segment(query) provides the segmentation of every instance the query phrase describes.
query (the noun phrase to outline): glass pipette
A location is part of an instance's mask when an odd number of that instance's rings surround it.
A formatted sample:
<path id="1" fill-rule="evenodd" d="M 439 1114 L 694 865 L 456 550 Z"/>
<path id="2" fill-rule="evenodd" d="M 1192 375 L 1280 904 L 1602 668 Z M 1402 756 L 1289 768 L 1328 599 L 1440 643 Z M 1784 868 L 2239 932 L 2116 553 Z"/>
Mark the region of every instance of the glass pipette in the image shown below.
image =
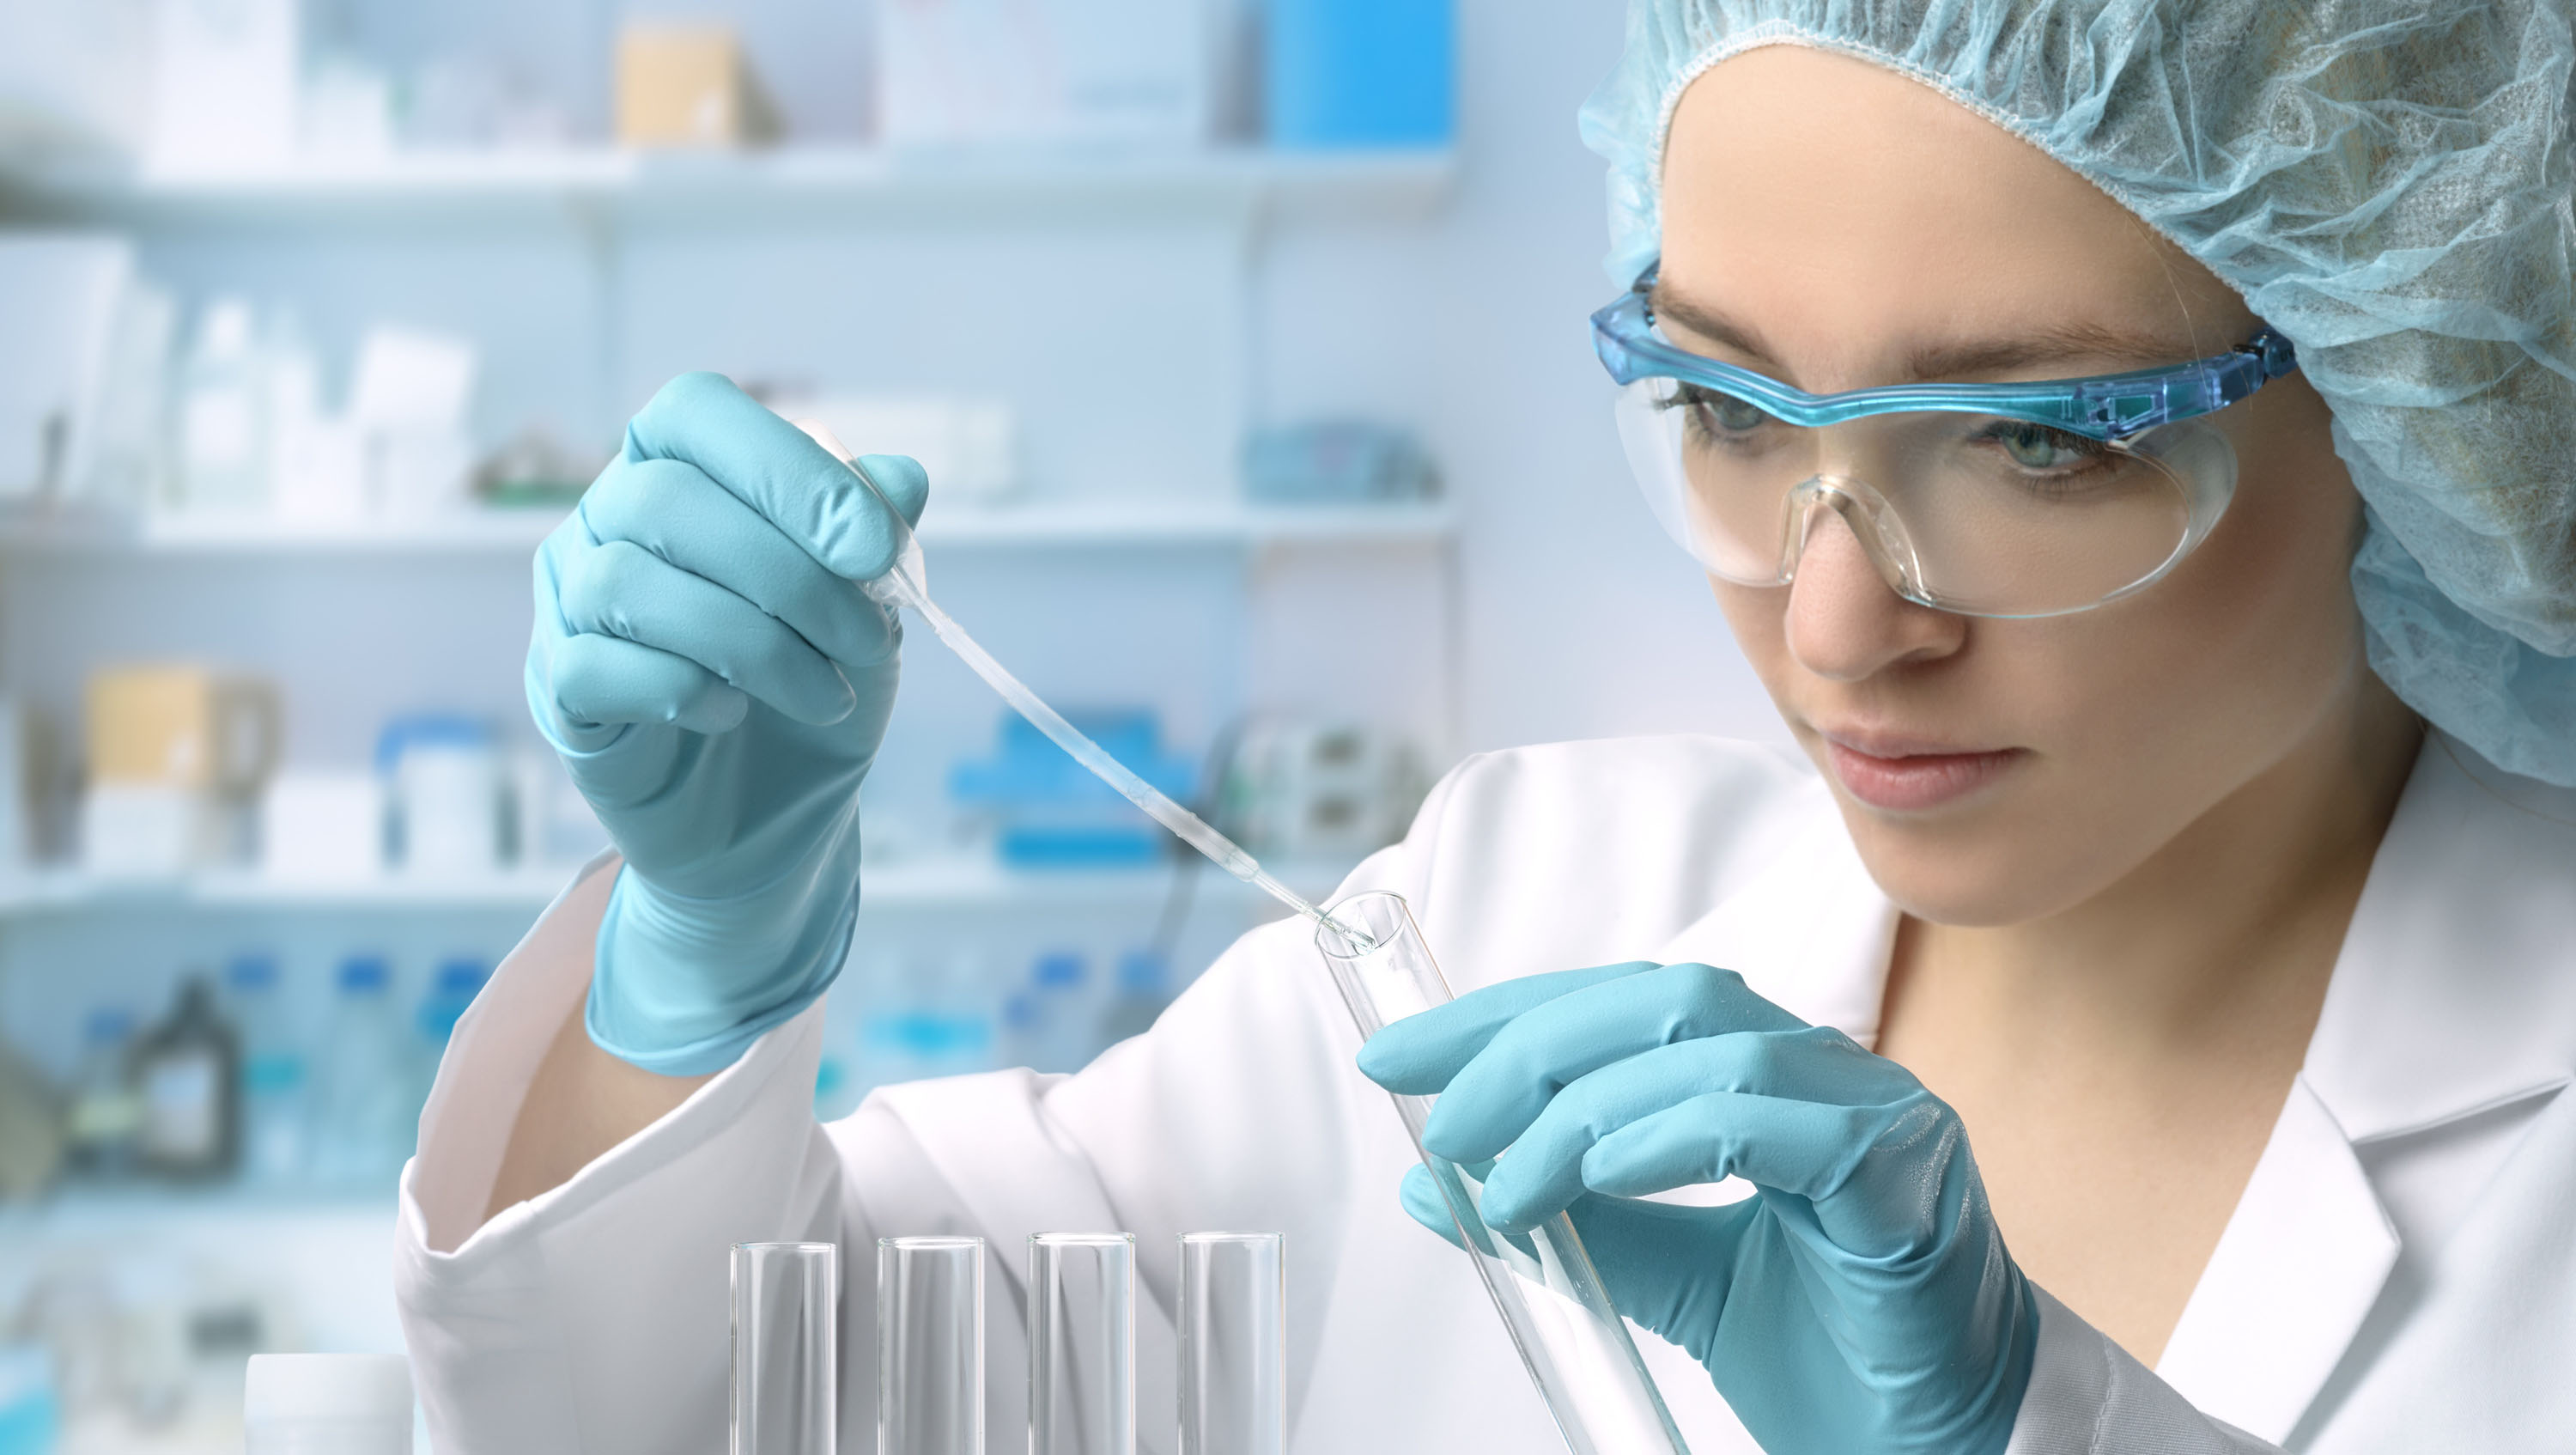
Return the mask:
<path id="1" fill-rule="evenodd" d="M 1155 820 L 1228 873 L 1358 946 L 1373 943 L 1335 920 L 1264 870 L 1255 858 L 1211 826 L 1114 759 L 1060 715 L 990 655 L 931 599 L 926 587 L 926 561 L 914 531 L 856 457 L 825 427 L 809 421 L 796 421 L 798 427 L 850 467 L 854 475 L 883 503 L 901 535 L 896 563 L 883 575 L 860 585 L 864 594 L 884 605 L 912 608 L 942 641 L 1013 708 L 1072 757 Z"/>

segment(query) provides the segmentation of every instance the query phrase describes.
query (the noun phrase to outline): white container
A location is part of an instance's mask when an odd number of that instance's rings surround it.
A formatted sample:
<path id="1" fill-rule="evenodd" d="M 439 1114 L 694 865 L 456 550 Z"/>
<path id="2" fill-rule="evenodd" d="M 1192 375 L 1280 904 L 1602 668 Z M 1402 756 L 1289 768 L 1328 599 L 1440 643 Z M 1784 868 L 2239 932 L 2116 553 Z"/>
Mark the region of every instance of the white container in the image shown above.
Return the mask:
<path id="1" fill-rule="evenodd" d="M 502 808 L 500 763 L 492 747 L 443 742 L 410 746 L 401 753 L 394 768 L 395 792 L 400 814 L 404 872 L 434 878 L 469 878 L 497 873 L 501 863 Z"/>
<path id="2" fill-rule="evenodd" d="M 343 883 L 368 879 L 382 870 L 386 799 L 382 782 L 372 771 L 296 769 L 280 772 L 268 786 L 262 800 L 260 833 L 262 870 L 271 879 L 299 883 Z"/>
<path id="3" fill-rule="evenodd" d="M 250 1357 L 245 1383 L 244 1416 L 247 1455 L 409 1455 L 413 1448 L 413 1391 L 406 1361 L 398 1355 L 322 1354 L 259 1354 Z"/>
<path id="4" fill-rule="evenodd" d="M 227 836 L 224 813 L 205 792 L 187 787 L 145 783 L 92 783 L 82 800 L 80 833 L 83 869 L 96 876 L 115 879 L 167 879 L 180 877 L 220 860 Z"/>
<path id="5" fill-rule="evenodd" d="M 1118 144 L 1175 147 L 1201 143 L 1210 133 L 1211 50 L 1205 0 L 1127 0 L 1105 5 L 1093 0 L 911 0 L 877 7 L 882 140 L 897 148 L 1004 143 Z"/>

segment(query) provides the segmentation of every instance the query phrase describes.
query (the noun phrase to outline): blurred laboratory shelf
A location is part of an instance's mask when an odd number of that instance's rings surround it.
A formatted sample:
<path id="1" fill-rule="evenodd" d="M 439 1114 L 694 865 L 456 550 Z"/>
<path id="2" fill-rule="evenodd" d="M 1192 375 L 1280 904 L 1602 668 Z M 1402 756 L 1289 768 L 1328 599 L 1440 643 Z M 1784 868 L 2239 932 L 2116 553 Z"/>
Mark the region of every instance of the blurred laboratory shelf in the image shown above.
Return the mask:
<path id="1" fill-rule="evenodd" d="M 106 878 L 70 868 L 47 867 L 0 877 L 0 922 L 73 914 L 127 914 L 156 910 L 339 912 L 506 911 L 531 914 L 547 905 L 572 880 L 575 865 L 466 877 L 418 877 L 394 873 L 330 881 L 282 880 L 247 871 L 209 871 L 183 878 L 158 880 Z M 1105 906 L 1151 907 L 1170 892 L 1171 864 L 1130 869 L 1034 871 L 1011 870 L 988 858 L 958 856 L 865 866 L 862 907 L 877 911 Z M 1353 859 L 1286 861 L 1271 868 L 1283 882 L 1311 897 L 1330 893 L 1357 863 Z M 1256 891 L 1204 866 L 1194 866 L 1201 894 L 1254 904 Z"/>
<path id="2" fill-rule="evenodd" d="M 29 218 L 142 225 L 254 224 L 417 219 L 430 216 L 508 221 L 567 217 L 604 223 L 765 227 L 801 222 L 992 218 L 1009 221 L 1141 217 L 1416 218 L 1435 212 L 1453 187 L 1458 162 L 1449 150 L 1281 151 L 1244 147 L 1128 152 L 1085 149 L 897 152 L 858 146 L 801 145 L 739 152 L 641 152 L 605 148 L 517 151 L 400 152 L 360 159 L 302 159 L 278 167 L 166 175 L 126 164 L 20 165 L 0 171 L 0 205 Z"/>
<path id="3" fill-rule="evenodd" d="M 1445 502 L 1334 506 L 1257 505 L 1231 500 L 1053 502 L 930 511 L 921 532 L 925 544 L 1017 548 L 1270 547 L 1303 544 L 1440 544 L 1456 534 L 1457 512 Z M 0 554 L 278 557 L 304 555 L 525 555 L 563 520 L 560 509 L 486 509 L 402 522 L 299 523 L 258 516 L 158 515 L 126 520 L 84 513 L 0 522 Z"/>
<path id="4" fill-rule="evenodd" d="M 367 1271 L 390 1267 L 395 1254 L 396 1208 L 392 1187 L 369 1193 L 135 1184 L 110 1187 L 72 1186 L 32 1204 L 0 1205 L 0 1290 L 20 1290 L 51 1280 L 79 1289 L 105 1285 L 127 1295 L 140 1288 L 153 1303 L 123 1310 L 121 1328 L 147 1332 L 206 1312 L 253 1310 L 259 1346 L 392 1353 L 403 1350 L 390 1279 Z M 184 1367 L 178 1406 L 145 1423 L 109 1407 L 86 1411 L 69 1421 L 52 1455 L 235 1455 L 242 1450 L 240 1354 L 190 1360 Z"/>

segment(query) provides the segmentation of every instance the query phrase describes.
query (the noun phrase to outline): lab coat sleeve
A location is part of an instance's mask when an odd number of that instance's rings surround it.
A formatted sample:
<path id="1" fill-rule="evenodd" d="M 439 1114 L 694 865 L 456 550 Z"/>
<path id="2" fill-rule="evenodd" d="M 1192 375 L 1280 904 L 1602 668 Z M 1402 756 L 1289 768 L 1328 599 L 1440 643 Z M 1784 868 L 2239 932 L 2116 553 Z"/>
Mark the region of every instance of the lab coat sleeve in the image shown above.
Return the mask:
<path id="1" fill-rule="evenodd" d="M 2004 1455 L 2280 1455 L 2276 1447 L 2201 1413 L 2170 1385 L 2042 1289 L 2034 1289 L 2040 1309 L 2040 1328 L 2033 1373 Z"/>

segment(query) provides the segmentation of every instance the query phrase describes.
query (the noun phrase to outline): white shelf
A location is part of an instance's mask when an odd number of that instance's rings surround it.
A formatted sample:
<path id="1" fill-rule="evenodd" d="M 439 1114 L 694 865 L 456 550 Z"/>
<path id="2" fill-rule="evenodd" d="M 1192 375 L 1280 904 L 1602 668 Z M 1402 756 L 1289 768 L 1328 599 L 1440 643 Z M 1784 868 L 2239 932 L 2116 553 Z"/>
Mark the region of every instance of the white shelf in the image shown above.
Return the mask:
<path id="1" fill-rule="evenodd" d="M 75 870 L 50 868 L 0 881 L 0 920 L 167 909 L 300 912 L 537 912 L 570 883 L 576 865 L 468 878 L 415 879 L 398 873 L 340 882 L 287 882 L 239 871 L 217 871 L 169 881 L 103 879 Z M 1012 871 L 985 859 L 939 859 L 864 868 L 862 908 L 883 911 L 1155 904 L 1170 890 L 1172 865 L 1105 871 Z M 1312 898 L 1332 890 L 1354 865 L 1346 861 L 1289 861 L 1272 867 L 1282 880 Z M 1249 902 L 1255 891 L 1203 865 L 1198 892 Z"/>
<path id="2" fill-rule="evenodd" d="M 1296 544 L 1438 544 L 1455 534 L 1456 512 L 1445 504 L 1289 507 L 1220 502 L 1119 501 L 931 511 L 920 533 L 927 546 L 1038 548 L 1259 547 Z M 165 557 L 389 556 L 525 556 L 562 521 L 562 511 L 529 508 L 477 511 L 407 523 L 301 524 L 258 517 L 168 516 L 128 523 L 94 516 L 0 522 L 0 554 Z"/>
<path id="3" fill-rule="evenodd" d="M 486 220 L 572 218 L 611 223 L 736 227 L 803 221 L 860 222 L 934 216 L 1031 221 L 1091 217 L 1129 221 L 1145 215 L 1421 217 L 1438 209 L 1454 182 L 1456 157 L 1445 149 L 1300 153 L 1241 147 L 1132 153 L 1045 149 L 904 153 L 861 147 L 791 146 L 742 152 L 644 153 L 604 148 L 516 152 L 400 152 L 369 161 L 306 159 L 279 166 L 207 173 L 163 174 L 123 165 L 24 167 L 0 174 L 0 199 L 22 214 L 146 225 L 479 218 Z"/>

